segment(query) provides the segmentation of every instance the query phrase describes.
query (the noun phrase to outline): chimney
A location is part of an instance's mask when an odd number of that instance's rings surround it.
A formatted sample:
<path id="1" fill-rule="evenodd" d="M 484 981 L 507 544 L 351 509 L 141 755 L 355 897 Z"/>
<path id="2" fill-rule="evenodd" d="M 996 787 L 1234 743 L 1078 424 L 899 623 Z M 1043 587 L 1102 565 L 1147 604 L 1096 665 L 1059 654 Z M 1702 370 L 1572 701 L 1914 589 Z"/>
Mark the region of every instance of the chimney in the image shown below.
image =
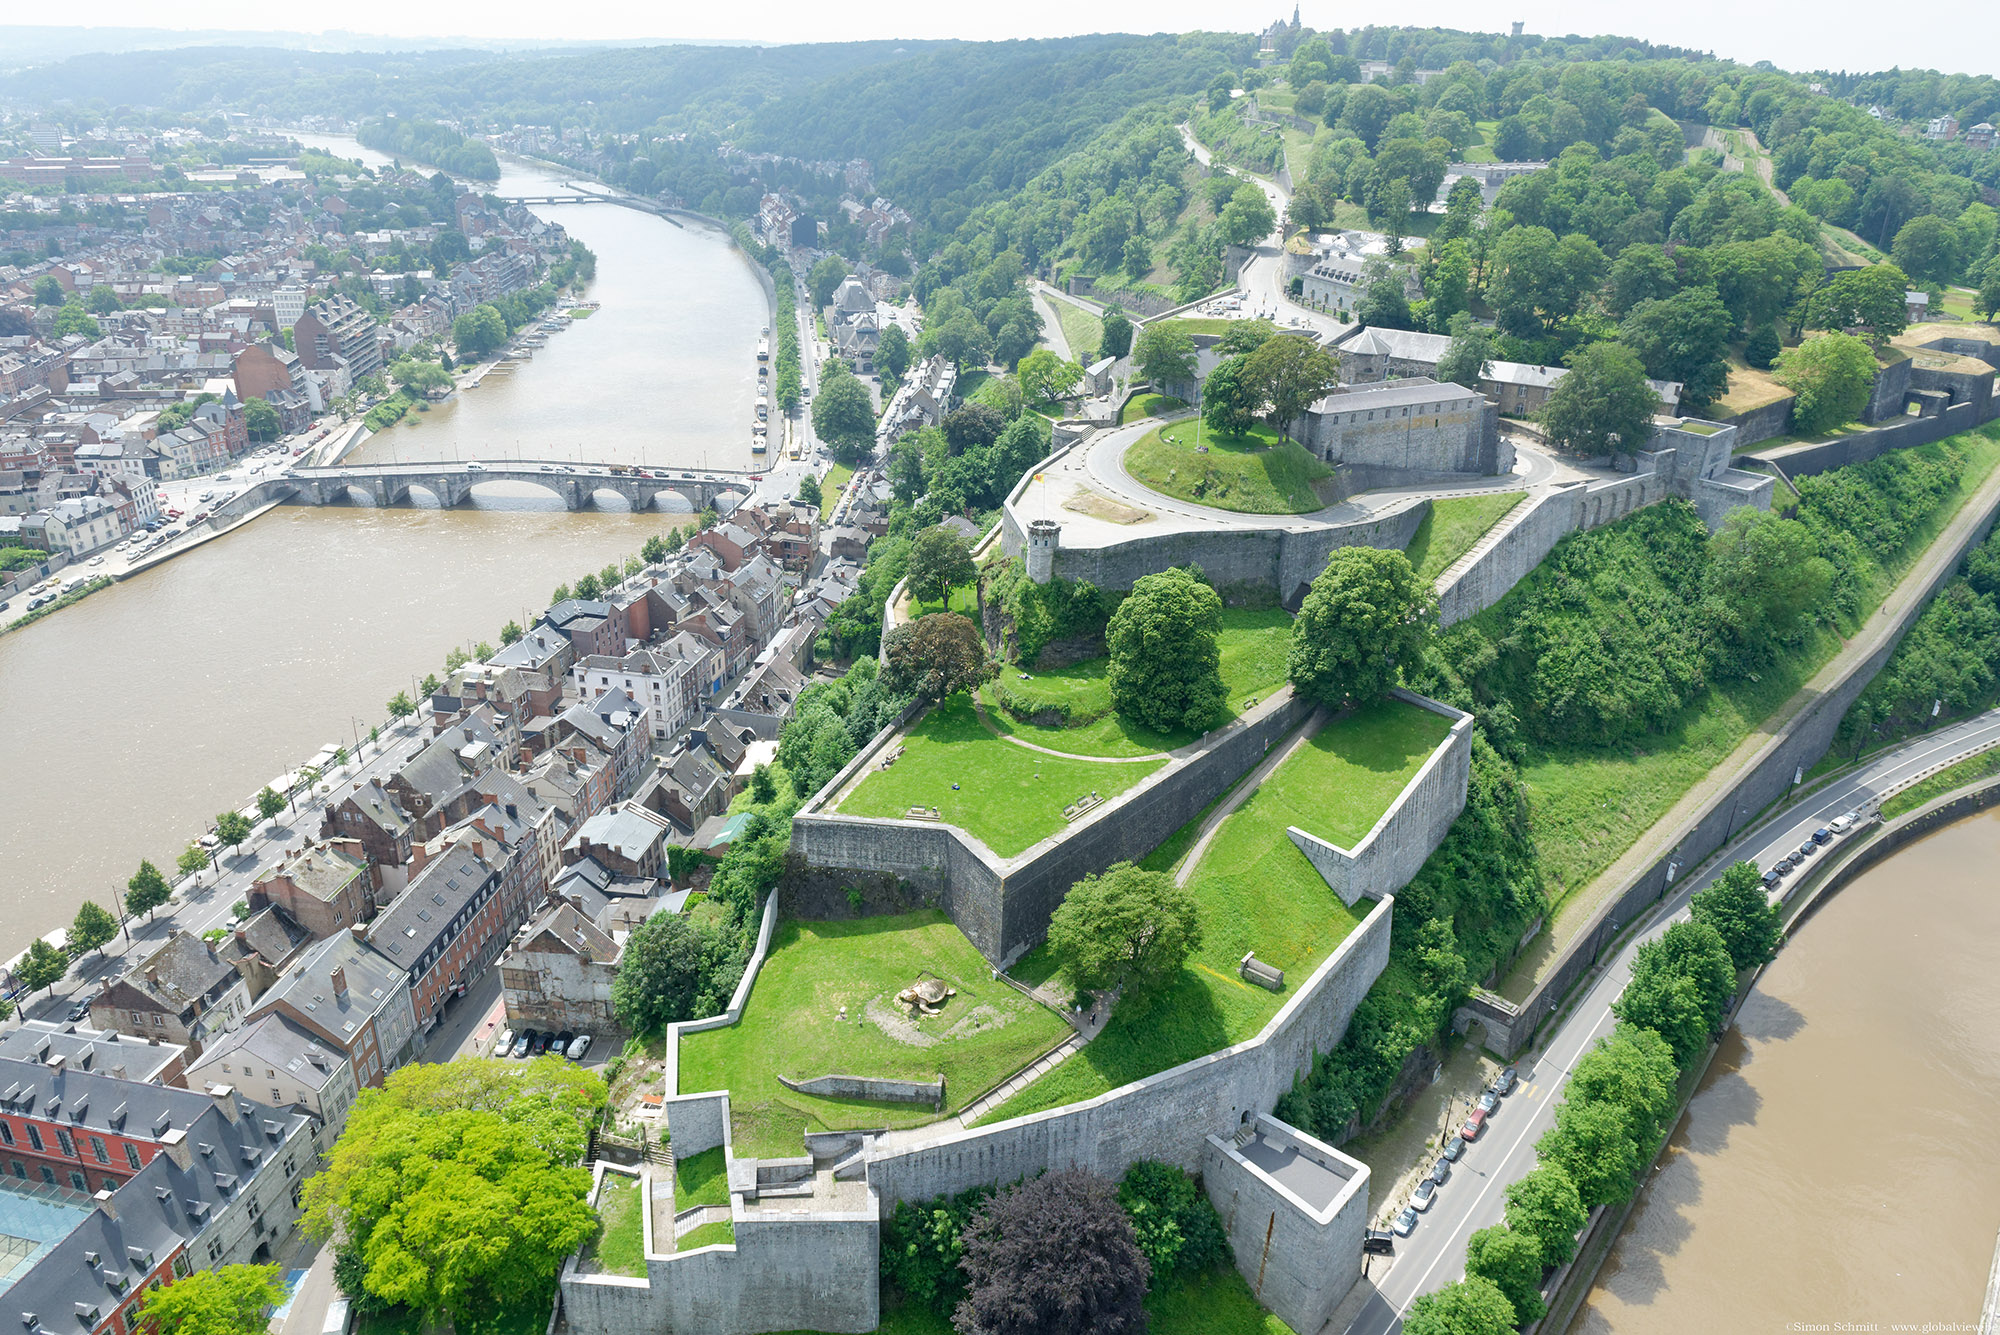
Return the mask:
<path id="1" fill-rule="evenodd" d="M 350 931 L 354 940 L 357 944 L 364 943 L 366 939 L 366 926 L 358 922 L 350 926 Z"/>
<path id="2" fill-rule="evenodd" d="M 343 966 L 335 966 L 330 975 L 333 992 L 337 1000 L 344 1000 L 348 992 L 348 986 Z"/>
<path id="3" fill-rule="evenodd" d="M 106 1189 L 96 1192 L 93 1198 L 97 1208 L 101 1210 L 110 1218 L 114 1220 L 118 1219 L 118 1212 L 113 1191 Z"/>
<path id="4" fill-rule="evenodd" d="M 171 1159 L 184 1171 L 192 1171 L 192 1153 L 187 1141 L 186 1132 L 183 1128 L 173 1127 L 160 1136 L 161 1146 Z"/>
<path id="5" fill-rule="evenodd" d="M 207 1087 L 209 1093 L 226 1118 L 233 1123 L 240 1119 L 240 1113 L 235 1098 L 236 1091 L 231 1084 L 214 1084 Z"/>

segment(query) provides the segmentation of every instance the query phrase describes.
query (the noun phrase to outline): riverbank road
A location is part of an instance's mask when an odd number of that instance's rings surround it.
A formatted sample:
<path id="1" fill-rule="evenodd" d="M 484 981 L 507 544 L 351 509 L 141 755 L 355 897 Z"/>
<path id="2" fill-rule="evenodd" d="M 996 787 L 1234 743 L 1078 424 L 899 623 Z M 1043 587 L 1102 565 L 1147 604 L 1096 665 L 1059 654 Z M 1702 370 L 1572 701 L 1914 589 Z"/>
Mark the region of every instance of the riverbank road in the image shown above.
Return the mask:
<path id="1" fill-rule="evenodd" d="M 1567 1016 L 1543 1042 L 1516 1062 L 1521 1084 L 1502 1102 L 1479 1139 L 1471 1144 L 1410 1237 L 1397 1240 L 1395 1258 L 1385 1270 L 1377 1261 L 1320 1335 L 1392 1335 L 1414 1298 L 1463 1277 L 1466 1242 L 1475 1231 L 1503 1221 L 1506 1187 L 1536 1166 L 1535 1143 L 1551 1125 L 1567 1079 L 1579 1059 L 1614 1026 L 1610 1006 L 1625 986 L 1638 948 L 1688 916 L 1688 901 L 1730 864 L 1747 860 L 1766 870 L 1811 839 L 1813 832 L 1849 811 L 1873 813 L 1883 797 L 1929 771 L 2000 742 L 2000 710 L 1994 710 L 1890 749 L 1750 828 L 1706 864 L 1681 877 L 1669 896 L 1628 942 L 1586 979 Z M 1372 1202 L 1383 1221 L 1400 1202 Z"/>

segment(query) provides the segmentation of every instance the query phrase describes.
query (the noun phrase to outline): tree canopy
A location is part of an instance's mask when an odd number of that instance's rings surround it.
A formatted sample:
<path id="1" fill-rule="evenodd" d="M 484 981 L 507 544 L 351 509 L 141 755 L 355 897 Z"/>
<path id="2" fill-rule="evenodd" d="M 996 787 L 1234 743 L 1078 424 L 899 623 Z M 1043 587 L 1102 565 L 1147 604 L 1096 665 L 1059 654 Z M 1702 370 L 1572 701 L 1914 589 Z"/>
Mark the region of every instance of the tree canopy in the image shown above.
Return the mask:
<path id="1" fill-rule="evenodd" d="M 1111 1183 L 1086 1171 L 1059 1168 L 1002 1190 L 974 1215 L 964 1232 L 962 1265 L 967 1290 L 955 1316 L 958 1329 L 986 1335 L 1138 1335 L 1148 1327 L 1144 1301 L 1152 1273 Z"/>
<path id="2" fill-rule="evenodd" d="M 1436 630 L 1437 611 L 1435 591 L 1417 576 L 1403 552 L 1355 545 L 1335 549 L 1305 595 L 1294 623 L 1288 668 L 1289 679 L 1302 694 L 1340 708 L 1382 694 L 1395 685 L 1400 664 L 1416 661 Z"/>
<path id="3" fill-rule="evenodd" d="M 1635 352 L 1617 343 L 1603 342 L 1587 345 L 1569 357 L 1569 371 L 1556 385 L 1538 415 L 1552 443 L 1584 455 L 1636 453 L 1651 438 L 1653 417 L 1660 409 L 1660 399 L 1646 382 L 1645 368 Z"/>
<path id="4" fill-rule="evenodd" d="M 831 362 L 812 404 L 812 419 L 815 432 L 826 443 L 837 460 L 852 465 L 873 448 L 876 422 L 872 398 L 868 388 L 841 363 Z"/>
<path id="5" fill-rule="evenodd" d="M 634 928 L 627 940 L 612 987 L 612 1008 L 620 1023 L 635 1034 L 656 1034 L 669 1023 L 705 1017 L 722 1011 L 742 970 L 742 961 L 732 959 L 730 948 L 713 926 L 680 914 L 656 913 Z"/>
<path id="6" fill-rule="evenodd" d="M 1219 721 L 1227 701 L 1220 673 L 1221 600 L 1213 588 L 1190 569 L 1176 567 L 1139 578 L 1109 621 L 1106 637 L 1109 660 L 1107 675 L 1113 706 L 1122 717 L 1160 731 L 1205 730 Z"/>
<path id="7" fill-rule="evenodd" d="M 883 637 L 885 684 L 893 690 L 936 702 L 962 691 L 971 690 L 985 680 L 989 669 L 985 648 L 976 626 L 966 617 L 952 612 L 935 612 L 894 628 Z"/>
<path id="8" fill-rule="evenodd" d="M 1870 404 L 1877 367 L 1876 357 L 1864 339 L 1836 331 L 1808 339 L 1779 353 L 1773 378 L 1796 394 L 1791 413 L 1793 429 L 1800 434 L 1813 435 L 1858 418 Z"/>
<path id="9" fill-rule="evenodd" d="M 280 1266 L 273 1265 L 235 1265 L 196 1271 L 146 1293 L 138 1314 L 138 1327 L 153 1335 L 265 1335 L 271 1310 L 287 1297 Z"/>
<path id="10" fill-rule="evenodd" d="M 1198 904 L 1192 893 L 1166 873 L 1143 870 L 1127 861 L 1074 884 L 1052 918 L 1048 937 L 1050 950 L 1080 991 L 1121 990 L 1120 1009 L 1131 1015 L 1144 1015 L 1179 976 L 1186 957 L 1201 944 L 1202 930 Z"/>

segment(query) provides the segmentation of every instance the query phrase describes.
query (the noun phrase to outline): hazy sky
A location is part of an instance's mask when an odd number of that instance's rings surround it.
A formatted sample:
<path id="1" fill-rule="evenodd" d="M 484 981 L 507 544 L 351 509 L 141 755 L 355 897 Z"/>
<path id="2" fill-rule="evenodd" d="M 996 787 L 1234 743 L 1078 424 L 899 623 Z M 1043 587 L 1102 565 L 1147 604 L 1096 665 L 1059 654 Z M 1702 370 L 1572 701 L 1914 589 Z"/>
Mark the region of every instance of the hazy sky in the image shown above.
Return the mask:
<path id="1" fill-rule="evenodd" d="M 941 3 L 937 0 L 872 0 L 865 4 L 770 0 L 758 4 L 626 3 L 598 0 L 552 6 L 540 0 L 347 0 L 337 8 L 340 27 L 350 32 L 419 36 L 477 34 L 491 38 L 523 37 L 744 39 L 775 42 L 898 37 L 996 39 L 1086 32 L 1261 28 L 1292 0 L 1096 0 L 1010 0 L 1006 3 Z M 1685 0 L 1670 4 L 1640 5 L 1589 0 L 1514 0 L 1497 4 L 1470 0 L 1320 0 L 1302 5 L 1305 24 L 1349 29 L 1371 23 L 1502 30 L 1516 18 L 1543 35 L 1610 32 L 1704 49 L 1749 63 L 1765 58 L 1790 69 L 1920 67 L 2000 75 L 2000 3 L 1948 0 L 1902 8 L 1857 0 Z M 249 29 L 306 26 L 315 10 L 252 7 L 239 0 L 175 0 L 169 21 L 159 0 L 98 0 L 67 15 L 95 24 Z M 1914 19 L 1906 28 L 1894 22 L 1899 13 Z"/>

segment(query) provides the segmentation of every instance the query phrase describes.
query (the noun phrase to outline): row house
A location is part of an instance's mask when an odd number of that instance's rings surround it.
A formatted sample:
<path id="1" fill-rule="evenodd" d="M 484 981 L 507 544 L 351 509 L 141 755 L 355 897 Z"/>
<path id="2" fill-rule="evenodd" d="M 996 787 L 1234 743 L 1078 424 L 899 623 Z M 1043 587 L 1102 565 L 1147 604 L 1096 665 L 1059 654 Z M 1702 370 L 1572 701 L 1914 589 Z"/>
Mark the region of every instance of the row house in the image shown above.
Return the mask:
<path id="1" fill-rule="evenodd" d="M 373 918 L 378 881 L 361 837 L 332 838 L 310 846 L 289 850 L 287 862 L 263 874 L 247 893 L 247 902 L 253 913 L 271 907 L 281 911 L 316 940 L 325 939 Z"/>
<path id="2" fill-rule="evenodd" d="M 159 1040 L 139 1040 L 112 1030 L 98 1030 L 61 1021 L 23 1020 L 21 1024 L 0 1034 L 0 1057 L 48 1064 L 58 1059 L 67 1069 L 89 1071 L 135 1081 L 185 1087 L 186 1048 Z"/>
<path id="3" fill-rule="evenodd" d="M 247 983 L 230 964 L 220 958 L 208 943 L 184 931 L 177 931 L 150 954 L 134 962 L 125 973 L 109 982 L 91 1003 L 90 1016 L 95 1027 L 115 1030 L 141 1038 L 154 1037 L 186 1046 L 196 1053 L 210 1037 L 240 1022 L 250 1003 Z"/>
<path id="4" fill-rule="evenodd" d="M 590 858 L 614 875 L 644 879 L 659 879 L 665 872 L 664 850 L 671 832 L 667 819 L 637 801 L 628 801 L 589 817 L 564 847 L 564 859 L 567 864 Z"/>
<path id="5" fill-rule="evenodd" d="M 540 846 L 546 827 L 545 814 L 529 792 L 509 776 L 495 773 L 488 780 L 498 791 L 487 796 L 469 816 L 446 831 L 446 839 L 477 838 L 493 850 L 488 862 L 497 862 L 500 873 L 501 913 L 504 931 L 511 934 L 545 898 L 549 877 L 549 862 Z"/>
<path id="6" fill-rule="evenodd" d="M 201 1055 L 188 1072 L 195 1085 L 236 1085 L 265 1099 L 272 1107 L 294 1107 L 312 1115 L 326 1127 L 330 1138 L 342 1124 L 358 1092 L 351 1064 L 343 1054 L 322 1044 L 319 1038 L 283 1015 L 270 1012 L 225 1035 Z"/>
<path id="7" fill-rule="evenodd" d="M 411 1057 L 418 1031 L 407 971 L 365 944 L 365 928 L 357 926 L 310 947 L 301 960 L 260 999 L 251 1016 L 280 1015 L 340 1053 L 350 1067 L 357 1087 L 380 1086 L 386 1075 Z"/>
<path id="8" fill-rule="evenodd" d="M 320 837 L 325 840 L 358 841 L 361 858 L 370 865 L 372 875 L 379 880 L 385 868 L 406 866 L 411 860 L 415 823 L 388 790 L 371 777 L 350 780 L 333 794 L 327 804 Z"/>
<path id="9" fill-rule="evenodd" d="M 614 690 L 629 696 L 645 709 L 653 739 L 660 742 L 676 735 L 693 720 L 700 698 L 696 666 L 668 649 L 639 649 L 621 657 L 587 656 L 572 668 L 571 680 L 581 698 L 594 700 Z"/>
<path id="10" fill-rule="evenodd" d="M 569 641 L 574 658 L 589 655 L 611 656 L 623 654 L 628 647 L 629 623 L 626 609 L 613 602 L 600 600 L 570 599 L 552 606 L 544 615 L 543 623 Z"/>
<path id="11" fill-rule="evenodd" d="M 423 854 L 407 888 L 365 928 L 367 945 L 405 972 L 419 1031 L 427 1032 L 442 1021 L 446 1004 L 465 993 L 498 954 L 506 939 L 497 851 L 490 862 L 488 840 L 459 836 L 419 846 Z"/>
<path id="12" fill-rule="evenodd" d="M 508 1023 L 518 1030 L 531 1027 L 555 1031 L 601 1031 L 617 1027 L 611 997 L 623 946 L 570 903 L 559 899 L 544 908 L 523 929 L 500 961 L 504 1005 Z"/>

